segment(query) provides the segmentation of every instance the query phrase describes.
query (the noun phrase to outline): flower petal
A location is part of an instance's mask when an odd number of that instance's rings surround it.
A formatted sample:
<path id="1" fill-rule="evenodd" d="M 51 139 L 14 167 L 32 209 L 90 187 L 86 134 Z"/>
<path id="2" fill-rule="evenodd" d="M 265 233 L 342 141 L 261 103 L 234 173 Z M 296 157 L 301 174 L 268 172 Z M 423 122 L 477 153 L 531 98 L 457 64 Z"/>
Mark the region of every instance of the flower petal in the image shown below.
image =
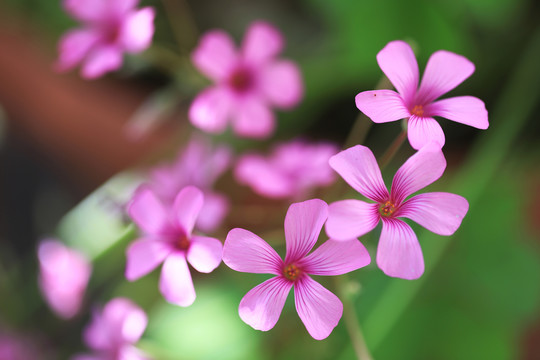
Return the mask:
<path id="1" fill-rule="evenodd" d="M 409 218 L 431 231 L 440 235 L 452 235 L 459 227 L 468 210 L 469 206 L 467 200 L 461 196 L 451 193 L 436 192 L 432 193 L 426 193 L 417 195 L 405 202 L 399 210 L 397 216 Z"/>
<path id="2" fill-rule="evenodd" d="M 215 81 L 219 81 L 224 79 L 229 76 L 231 69 L 237 64 L 237 55 L 234 43 L 231 37 L 223 31 L 219 30 L 214 30 L 208 32 L 202 36 L 197 47 L 193 52 L 191 56 L 192 61 L 197 68 L 204 74 Z"/>
<path id="3" fill-rule="evenodd" d="M 297 65 L 290 61 L 276 61 L 266 65 L 262 71 L 260 83 L 261 89 L 268 101 L 279 108 L 290 108 L 296 105 L 301 100 L 303 93 L 303 86 L 301 74 Z"/>
<path id="4" fill-rule="evenodd" d="M 298 203 L 293 203 L 289 208 L 286 215 L 284 225 L 286 244 L 286 254 L 285 263 L 299 260 L 305 256 L 313 247 L 317 241 L 321 230 L 328 216 L 328 205 L 323 201 L 319 199 L 312 199 Z"/>
<path id="5" fill-rule="evenodd" d="M 173 211 L 178 225 L 185 231 L 187 236 L 190 236 L 204 202 L 203 192 L 194 186 L 187 186 L 181 190 L 179 194 L 176 197 L 173 207 Z"/>
<path id="6" fill-rule="evenodd" d="M 443 173 L 446 167 L 446 160 L 442 152 L 437 143 L 430 142 L 407 160 L 398 170 L 395 175 L 392 183 L 391 196 L 396 206 L 402 203 L 405 198 L 417 191 L 436 181 Z"/>
<path id="7" fill-rule="evenodd" d="M 217 239 L 208 237 L 198 236 L 192 237 L 190 246 L 187 255 L 187 259 L 192 266 L 198 271 L 204 273 L 208 273 L 214 270 L 221 263 L 222 257 L 222 251 L 223 247 L 221 242 Z"/>
<path id="8" fill-rule="evenodd" d="M 148 188 L 144 187 L 137 190 L 127 209 L 129 215 L 137 225 L 147 234 L 159 234 L 168 229 L 170 225 L 166 211 L 159 200 L 156 196 L 153 191 Z"/>
<path id="9" fill-rule="evenodd" d="M 236 271 L 254 273 L 266 273 L 280 275 L 283 264 L 282 260 L 272 247 L 261 238 L 249 231 L 240 228 L 236 228 L 229 231 L 223 249 L 223 261 L 227 266 Z"/>
<path id="10" fill-rule="evenodd" d="M 332 276 L 344 274 L 368 265 L 371 261 L 369 254 L 363 244 L 356 239 L 347 241 L 336 241 L 331 239 L 325 242 L 309 255 L 301 261 L 301 267 L 307 274 Z"/>
<path id="11" fill-rule="evenodd" d="M 234 173 L 235 177 L 239 183 L 250 186 L 252 190 L 260 195 L 272 198 L 282 198 L 294 195 L 296 188 L 294 183 L 285 175 L 281 173 L 280 169 L 276 168 L 260 155 L 249 154 L 242 156 L 238 161 Z"/>
<path id="12" fill-rule="evenodd" d="M 157 267 L 171 253 L 172 249 L 168 243 L 151 238 L 139 238 L 129 246 L 126 252 L 126 259 L 127 257 L 125 276 L 129 281 L 133 281 L 147 274 Z"/>
<path id="13" fill-rule="evenodd" d="M 288 294 L 292 286 L 292 282 L 290 282 L 281 277 L 274 277 L 260 284 L 248 292 L 241 301 L 239 307 L 239 316 L 243 321 L 257 330 L 267 331 L 273 328 L 277 322 L 279 318 Z"/>
<path id="14" fill-rule="evenodd" d="M 242 52 L 243 56 L 247 61 L 257 63 L 266 61 L 275 56 L 283 49 L 283 40 L 280 31 L 270 24 L 262 21 L 256 21 L 250 25 L 242 44 Z"/>
<path id="15" fill-rule="evenodd" d="M 427 64 L 418 92 L 416 101 L 425 104 L 429 103 L 453 89 L 465 80 L 474 72 L 475 68 L 473 63 L 463 56 L 445 50 L 441 50 L 432 54 Z"/>
<path id="16" fill-rule="evenodd" d="M 115 46 L 102 46 L 93 49 L 89 54 L 82 68 L 81 74 L 84 78 L 93 79 L 101 76 L 108 72 L 115 70 L 121 67 L 122 63 L 122 54 L 119 48 Z"/>
<path id="17" fill-rule="evenodd" d="M 436 142 L 441 149 L 445 145 L 445 140 L 444 132 L 441 127 L 435 119 L 428 117 L 419 117 L 412 115 L 407 124 L 409 141 L 412 147 L 417 150 L 423 147 L 430 142 Z"/>
<path id="18" fill-rule="evenodd" d="M 119 16 L 124 15 L 135 8 L 138 4 L 140 0 L 108 0 L 106 5 L 110 6 L 110 9 L 115 12 L 115 14 Z"/>
<path id="19" fill-rule="evenodd" d="M 220 194 L 211 192 L 206 192 L 204 195 L 204 203 L 201 212 L 203 215 L 198 217 L 196 223 L 197 228 L 204 232 L 212 232 L 220 225 L 227 214 L 229 209 L 229 202 L 226 197 Z"/>
<path id="20" fill-rule="evenodd" d="M 273 112 L 269 108 L 262 100 L 255 97 L 246 97 L 240 100 L 235 110 L 232 124 L 235 131 L 239 136 L 254 138 L 265 138 L 269 136 L 274 132 L 275 126 L 275 121 Z"/>
<path id="21" fill-rule="evenodd" d="M 190 306 L 195 300 L 196 296 L 192 280 L 184 254 L 172 253 L 165 261 L 162 270 L 159 287 L 161 292 L 166 300 L 170 303 L 183 307 Z"/>
<path id="22" fill-rule="evenodd" d="M 155 10 L 150 7 L 146 7 L 129 15 L 122 24 L 120 31 L 119 40 L 127 52 L 136 53 L 143 51 L 150 46 L 154 32 L 154 26 Z"/>
<path id="23" fill-rule="evenodd" d="M 226 89 L 219 87 L 211 87 L 201 92 L 201 93 L 195 98 L 190 106 L 188 114 L 191 122 L 194 126 L 206 132 L 213 133 L 222 133 L 225 129 L 227 125 L 227 121 L 231 110 L 232 99 L 229 93 Z"/>
<path id="24" fill-rule="evenodd" d="M 338 297 L 308 276 L 306 275 L 299 280 L 294 287 L 295 299 L 295 303 L 298 314 L 310 335 L 317 340 L 322 340 L 329 336 L 332 331 L 337 325 L 343 313 L 343 306 Z"/>
<path id="25" fill-rule="evenodd" d="M 356 145 L 337 154 L 330 158 L 329 163 L 332 168 L 352 187 L 367 198 L 379 202 L 386 200 L 388 197 L 388 192 L 382 178 L 381 172 L 374 156 L 370 149 L 361 145 Z"/>
<path id="26" fill-rule="evenodd" d="M 489 125 L 488 118 L 488 114 L 483 101 L 475 97 L 469 96 L 462 96 L 445 99 L 432 103 L 429 107 L 432 116 L 438 116 L 477 128 L 482 129 L 487 129 Z"/>
<path id="27" fill-rule="evenodd" d="M 363 201 L 350 199 L 336 202 L 329 205 L 329 214 L 325 227 L 327 235 L 332 239 L 340 241 L 345 241 L 357 238 L 367 233 L 375 228 L 379 221 L 380 217 L 377 212 L 378 204 L 370 204 Z"/>
<path id="28" fill-rule="evenodd" d="M 413 99 L 417 91 L 419 77 L 417 61 L 411 48 L 405 41 L 391 41 L 377 55 L 377 60 L 380 67 L 401 96 L 407 106 Z"/>
<path id="29" fill-rule="evenodd" d="M 102 20 L 108 16 L 108 7 L 107 0 L 63 0 L 62 5 L 66 12 L 75 18 L 83 22 L 98 22 Z"/>
<path id="30" fill-rule="evenodd" d="M 58 48 L 59 54 L 59 58 L 56 65 L 56 69 L 59 71 L 65 71 L 71 69 L 81 61 L 100 40 L 100 33 L 94 29 L 86 28 L 80 29 L 72 30 L 63 35 L 59 42 Z"/>
<path id="31" fill-rule="evenodd" d="M 401 95 L 391 90 L 374 90 L 372 91 L 365 91 L 356 95 L 355 100 L 357 108 L 370 118 L 374 123 L 382 123 L 394 121 L 405 118 L 409 118 L 410 114 L 405 105 Z"/>
<path id="32" fill-rule="evenodd" d="M 424 262 L 422 252 L 416 236 L 411 227 L 404 222 L 398 219 L 384 219 L 383 226 L 378 246 L 376 259 L 378 267 L 388 276 L 411 280 L 419 278 L 424 273 Z"/>

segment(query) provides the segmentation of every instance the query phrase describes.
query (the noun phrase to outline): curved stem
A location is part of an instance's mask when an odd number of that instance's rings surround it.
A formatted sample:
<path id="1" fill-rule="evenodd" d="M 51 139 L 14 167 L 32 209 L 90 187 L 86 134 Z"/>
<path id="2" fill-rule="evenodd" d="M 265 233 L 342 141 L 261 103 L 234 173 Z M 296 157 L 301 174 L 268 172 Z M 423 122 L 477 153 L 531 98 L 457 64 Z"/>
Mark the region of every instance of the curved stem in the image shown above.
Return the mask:
<path id="1" fill-rule="evenodd" d="M 387 150 L 386 151 L 381 158 L 380 162 L 380 166 L 381 170 L 385 168 L 390 162 L 394 157 L 400 148 L 407 138 L 407 130 L 402 130 L 394 140 Z"/>

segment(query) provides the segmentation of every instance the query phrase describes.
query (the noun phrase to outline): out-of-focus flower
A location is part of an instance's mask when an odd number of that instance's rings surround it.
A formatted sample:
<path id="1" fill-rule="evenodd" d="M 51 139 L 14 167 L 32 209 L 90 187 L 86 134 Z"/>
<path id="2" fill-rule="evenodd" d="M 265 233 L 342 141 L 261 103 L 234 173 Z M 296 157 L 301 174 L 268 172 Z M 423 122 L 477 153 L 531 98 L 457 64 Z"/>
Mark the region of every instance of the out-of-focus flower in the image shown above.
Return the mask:
<path id="1" fill-rule="evenodd" d="M 283 47 L 283 40 L 279 31 L 268 23 L 257 21 L 250 26 L 244 39 L 240 51 L 236 50 L 233 40 L 227 33 L 219 30 L 210 31 L 203 36 L 192 55 L 192 61 L 198 69 L 215 83 L 197 96 L 189 109 L 189 117 L 193 125 L 207 132 L 214 133 L 222 133 L 230 120 L 234 131 L 239 136 L 255 138 L 265 138 L 273 133 L 275 126 L 275 118 L 270 106 L 284 109 L 293 107 L 300 101 L 303 91 L 301 76 L 297 66 L 293 62 L 275 59 Z"/>
<path id="2" fill-rule="evenodd" d="M 182 149 L 174 162 L 160 165 L 151 170 L 148 185 L 166 206 L 172 206 L 180 190 L 189 185 L 195 186 L 204 192 L 204 203 L 201 211 L 204 215 L 197 219 L 196 227 L 205 232 L 212 232 L 220 225 L 227 213 L 229 206 L 227 198 L 223 195 L 212 190 L 213 185 L 219 176 L 228 168 L 232 156 L 229 148 L 225 146 L 218 146 L 213 148 L 209 141 L 201 137 L 194 136 L 186 147 Z"/>
<path id="3" fill-rule="evenodd" d="M 294 286 L 295 303 L 298 314 L 311 336 L 318 340 L 327 338 L 342 316 L 343 306 L 340 300 L 308 275 L 340 275 L 370 264 L 370 257 L 364 246 L 357 240 L 343 242 L 328 240 L 308 255 L 315 244 L 328 214 L 328 206 L 323 200 L 313 199 L 300 203 L 291 204 L 287 213 L 284 226 L 286 243 L 286 256 L 284 262 L 280 257 L 265 241 L 253 233 L 243 229 L 237 228 L 230 231 L 225 242 L 223 258 L 225 264 L 234 270 L 243 272 L 272 274 L 276 276 L 260 284 L 248 292 L 241 301 L 239 307 L 239 314 L 243 321 L 258 330 L 267 331 L 274 327 L 278 320 L 290 289 Z"/>
<path id="4" fill-rule="evenodd" d="M 338 146 L 328 143 L 315 143 L 311 144 L 300 140 L 296 140 L 291 142 L 278 145 L 272 151 L 271 155 L 266 158 L 260 155 L 252 154 L 245 155 L 240 158 L 235 169 L 235 177 L 240 183 L 248 185 L 258 194 L 272 198 L 290 198 L 301 199 L 307 195 L 310 190 L 318 186 L 328 186 L 335 180 L 335 175 L 328 163 L 329 158 L 338 152 Z"/>
<path id="5" fill-rule="evenodd" d="M 17 335 L 8 333 L 0 329 L 0 360 L 32 360 L 39 359 L 35 349 L 33 349 L 32 345 L 24 338 Z"/>
<path id="6" fill-rule="evenodd" d="M 91 273 L 91 265 L 82 253 L 67 247 L 62 243 L 53 239 L 48 239 L 41 242 L 38 248 L 38 258 L 40 266 L 39 283 L 43 296 L 53 311 L 59 316 L 63 318 L 70 318 L 77 314 L 81 306 L 83 298 Z"/>
<path id="7" fill-rule="evenodd" d="M 465 198 L 451 193 L 437 192 L 420 194 L 406 200 L 407 197 L 437 180 L 443 173 L 446 166 L 446 161 L 437 143 L 431 142 L 408 159 L 395 174 L 389 194 L 384 183 L 376 160 L 369 148 L 360 145 L 344 150 L 330 159 L 330 164 L 350 186 L 366 197 L 377 203 L 368 203 L 358 200 L 345 200 L 332 203 L 329 207 L 329 216 L 326 226 L 327 235 L 337 240 L 347 240 L 356 238 L 374 229 L 377 224 L 382 220 L 382 229 L 377 252 L 377 264 L 388 276 L 410 279 L 420 278 L 424 271 L 424 264 L 422 252 L 416 236 L 411 227 L 403 221 L 402 217 L 411 219 L 431 231 L 440 235 L 452 235 L 459 227 L 468 209 L 468 203 Z"/>
<path id="8" fill-rule="evenodd" d="M 397 92 L 390 90 L 378 90 L 361 92 L 356 97 L 356 106 L 376 123 L 381 123 L 404 119 L 408 119 L 407 124 L 409 142 L 414 149 L 419 149 L 431 141 L 436 141 L 441 148 L 445 142 L 445 137 L 441 127 L 433 117 L 438 116 L 481 129 L 487 129 L 489 125 L 488 120 L 488 114 L 484 104 L 480 99 L 470 96 L 461 96 L 435 101 L 439 97 L 453 89 L 470 76 L 475 70 L 474 64 L 464 57 L 451 52 L 441 50 L 433 53 L 428 62 L 419 88 L 418 89 L 419 75 L 417 62 L 411 47 L 403 41 L 394 41 L 387 44 L 377 55 L 378 64 L 384 73 L 395 87 Z"/>
<path id="9" fill-rule="evenodd" d="M 129 246 L 126 253 L 127 261 L 125 276 L 128 280 L 133 281 L 150 272 L 162 262 L 164 262 L 160 280 L 160 291 L 168 302 L 181 306 L 190 306 L 194 301 L 196 296 L 187 261 L 199 272 L 208 273 L 212 271 L 220 264 L 222 256 L 222 244 L 218 239 L 191 234 L 203 204 L 203 194 L 197 187 L 189 186 L 181 190 L 177 196 L 173 206 L 168 211 L 161 203 L 152 190 L 143 188 L 137 192 L 128 208 L 128 213 L 134 221 L 143 231 L 143 235 Z"/>
<path id="10" fill-rule="evenodd" d="M 105 73 L 121 68 L 123 53 L 139 53 L 149 47 L 154 31 L 154 19 L 155 13 L 153 8 L 149 7 L 137 9 L 138 0 L 63 0 L 63 8 L 72 16 L 83 23 L 83 27 L 69 31 L 59 41 L 59 57 L 56 68 L 60 71 L 70 70 L 78 64 L 83 62 L 81 74 L 86 78 L 95 78 L 101 76 Z"/>
<path id="11" fill-rule="evenodd" d="M 92 355 L 86 354 L 79 354 L 72 357 L 72 360 L 147 360 L 150 358 L 140 350 L 133 346 L 140 338 L 144 332 L 147 324 L 147 317 L 144 311 L 130 300 L 125 298 L 114 298 L 105 305 L 103 309 L 94 311 L 91 322 L 85 329 L 83 334 L 83 338 L 88 347 L 94 351 Z"/>

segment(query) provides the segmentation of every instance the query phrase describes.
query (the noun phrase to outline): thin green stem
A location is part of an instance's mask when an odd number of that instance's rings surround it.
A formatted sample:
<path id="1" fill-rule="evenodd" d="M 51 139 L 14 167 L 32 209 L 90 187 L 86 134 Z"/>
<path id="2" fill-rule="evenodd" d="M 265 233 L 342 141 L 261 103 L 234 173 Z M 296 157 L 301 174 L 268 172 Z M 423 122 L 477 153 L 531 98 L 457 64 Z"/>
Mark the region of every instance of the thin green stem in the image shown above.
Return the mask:
<path id="1" fill-rule="evenodd" d="M 182 52 L 187 53 L 195 44 L 199 34 L 199 31 L 194 20 L 190 7 L 186 0 L 161 0 L 165 8 L 166 15 L 169 21 L 174 36 Z"/>
<path id="2" fill-rule="evenodd" d="M 381 170 L 385 168 L 391 161 L 397 153 L 407 138 L 407 130 L 402 130 L 394 140 L 387 150 L 386 151 L 381 158 L 379 162 Z"/>

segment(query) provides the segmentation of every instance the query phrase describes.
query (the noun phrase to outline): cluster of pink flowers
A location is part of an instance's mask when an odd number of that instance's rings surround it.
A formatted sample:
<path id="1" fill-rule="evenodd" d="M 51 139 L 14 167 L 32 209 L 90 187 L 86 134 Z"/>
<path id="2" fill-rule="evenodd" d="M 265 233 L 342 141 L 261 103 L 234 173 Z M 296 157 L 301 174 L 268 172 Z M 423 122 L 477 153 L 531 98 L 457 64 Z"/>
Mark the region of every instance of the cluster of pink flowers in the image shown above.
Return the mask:
<path id="1" fill-rule="evenodd" d="M 277 323 L 291 288 L 294 292 L 296 310 L 310 335 L 319 340 L 328 337 L 342 316 L 343 306 L 338 297 L 317 282 L 310 275 L 341 275 L 368 265 L 371 261 L 369 253 L 358 239 L 382 223 L 376 258 L 377 265 L 388 276 L 411 280 L 419 278 L 424 272 L 423 254 L 415 232 L 403 219 L 409 219 L 439 235 L 452 235 L 459 227 L 468 210 L 468 201 L 455 193 L 435 192 L 412 195 L 442 177 L 447 164 L 442 151 L 445 140 L 442 129 L 433 117 L 438 116 L 482 129 L 488 128 L 487 110 L 481 100 L 468 96 L 437 100 L 472 74 L 475 66 L 464 57 L 447 51 L 438 51 L 430 57 L 420 85 L 417 62 L 410 46 L 403 41 L 392 41 L 377 54 L 378 64 L 397 90 L 363 91 L 356 96 L 356 106 L 376 123 L 405 119 L 410 144 L 417 152 L 398 169 L 388 192 L 375 157 L 369 148 L 360 144 L 339 152 L 337 146 L 329 143 L 312 144 L 305 141 L 294 141 L 276 146 L 269 157 L 249 153 L 238 158 L 234 174 L 239 183 L 247 185 L 262 196 L 304 200 L 315 187 L 330 185 L 338 174 L 354 189 L 372 202 L 353 199 L 327 203 L 317 198 L 290 204 L 284 223 L 286 254 L 284 259 L 260 237 L 247 230 L 236 228 L 229 231 L 224 244 L 220 240 L 201 234 L 214 231 L 223 221 L 228 209 L 228 200 L 212 187 L 231 162 L 231 151 L 225 147 L 212 147 L 207 140 L 193 137 L 174 163 L 162 165 L 152 170 L 149 181 L 135 192 L 126 212 L 142 232 L 127 248 L 125 276 L 131 282 L 147 274 L 163 263 L 158 288 L 169 303 L 187 307 L 195 301 L 196 295 L 188 263 L 198 272 L 209 273 L 223 262 L 234 271 L 270 274 L 274 276 L 250 290 L 239 303 L 240 318 L 255 329 L 268 331 Z M 265 138 L 274 133 L 276 121 L 270 107 L 289 108 L 300 102 L 303 91 L 300 73 L 294 62 L 275 59 L 284 46 L 280 32 L 268 23 L 259 21 L 251 24 L 238 52 L 229 34 L 214 29 L 203 36 L 191 56 L 194 66 L 214 82 L 194 99 L 189 109 L 189 119 L 193 125 L 208 133 L 222 133 L 230 122 L 234 132 L 242 137 Z M 137 52 L 149 46 L 153 31 L 154 11 L 150 8 L 136 10 L 137 0 L 64 0 L 64 7 L 85 24 L 85 28 L 68 33 L 60 42 L 60 66 L 65 69 L 83 61 L 83 77 L 95 77 L 120 66 L 122 51 Z M 74 359 L 146 359 L 145 355 L 133 346 L 144 332 L 147 320 L 144 312 L 129 300 L 117 298 L 108 303 L 102 311 L 96 311 L 84 335 L 85 341 L 98 355 L 79 355 Z M 39 256 L 41 266 L 40 285 L 49 304 L 62 317 L 71 317 L 79 310 L 90 273 L 90 265 L 79 255 L 57 242 L 49 241 L 40 245 Z M 323 226 L 329 238 L 312 252 Z"/>

